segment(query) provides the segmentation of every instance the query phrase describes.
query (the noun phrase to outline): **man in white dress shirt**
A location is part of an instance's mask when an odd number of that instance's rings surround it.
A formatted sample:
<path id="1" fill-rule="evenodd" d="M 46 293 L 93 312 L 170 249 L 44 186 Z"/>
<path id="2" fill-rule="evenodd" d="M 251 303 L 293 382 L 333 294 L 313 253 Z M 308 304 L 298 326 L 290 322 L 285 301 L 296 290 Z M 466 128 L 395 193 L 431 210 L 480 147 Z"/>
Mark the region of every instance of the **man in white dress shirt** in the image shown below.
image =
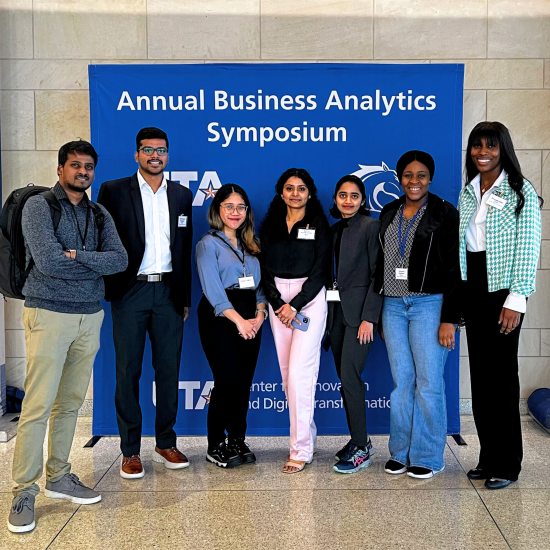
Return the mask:
<path id="1" fill-rule="evenodd" d="M 139 131 L 136 138 L 135 158 L 139 169 L 133 176 L 105 182 L 101 186 L 97 202 L 103 205 L 113 217 L 122 242 L 128 253 L 129 261 L 127 271 L 105 279 L 106 299 L 111 302 L 117 378 L 115 401 L 122 453 L 120 475 L 126 479 L 142 478 L 144 473 L 140 455 L 142 416 L 139 401 L 139 389 L 146 335 L 150 337 L 157 398 L 155 427 L 156 445 L 152 459 L 171 469 L 186 468 L 189 464 L 187 457 L 177 449 L 174 427 L 177 413 L 179 374 L 184 322 L 188 318 L 191 292 L 192 192 L 178 183 L 167 180 L 164 174 L 168 161 L 168 138 L 165 132 L 157 128 L 149 127 Z"/>

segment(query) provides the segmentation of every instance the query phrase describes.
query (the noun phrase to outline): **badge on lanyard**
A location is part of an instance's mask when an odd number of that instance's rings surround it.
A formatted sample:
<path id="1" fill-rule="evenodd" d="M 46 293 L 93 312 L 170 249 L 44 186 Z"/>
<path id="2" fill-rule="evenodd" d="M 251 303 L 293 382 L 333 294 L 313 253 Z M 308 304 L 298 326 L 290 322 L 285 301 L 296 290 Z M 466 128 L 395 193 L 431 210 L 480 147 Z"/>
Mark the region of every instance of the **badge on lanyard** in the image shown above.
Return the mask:
<path id="1" fill-rule="evenodd" d="M 255 288 L 255 284 L 254 277 L 252 276 L 246 276 L 245 274 L 245 276 L 238 278 L 239 288 L 242 289 L 246 289 Z"/>
<path id="2" fill-rule="evenodd" d="M 327 302 L 337 302 L 341 301 L 340 299 L 339 290 L 337 289 L 328 289 L 326 294 L 326 298 Z"/>
<path id="3" fill-rule="evenodd" d="M 502 197 L 497 195 L 493 192 L 487 201 L 487 206 L 492 206 L 500 211 L 501 210 L 503 209 L 507 202 L 507 200 Z"/>
<path id="4" fill-rule="evenodd" d="M 178 216 L 178 227 L 187 227 L 187 221 L 188 217 L 187 216 L 182 214 L 183 215 Z"/>
<path id="5" fill-rule="evenodd" d="M 396 279 L 399 280 L 408 280 L 408 268 L 396 268 Z"/>
<path id="6" fill-rule="evenodd" d="M 332 289 L 327 289 L 326 296 L 326 297 L 327 302 L 337 302 L 341 301 L 340 298 L 339 291 L 337 287 L 337 282 L 335 281 Z"/>
<path id="7" fill-rule="evenodd" d="M 426 200 L 418 210 L 410 221 L 410 222 L 402 239 L 402 223 L 404 215 L 404 205 L 400 212 L 400 216 L 398 229 L 398 233 L 399 245 L 401 257 L 404 261 L 405 256 L 406 246 L 408 235 L 410 230 L 423 207 L 427 204 L 428 200 L 427 198 Z M 408 280 L 408 268 L 400 267 L 402 268 L 397 267 L 395 271 L 396 273 L 396 280 Z"/>
<path id="8" fill-rule="evenodd" d="M 232 251 L 242 264 L 243 270 L 243 276 L 238 278 L 239 289 L 253 289 L 256 287 L 253 275 L 247 276 L 246 272 L 245 259 L 245 254 L 243 250 L 243 257 L 241 258 L 235 249 L 228 243 L 218 235 L 214 232 L 214 236 L 223 242 L 225 246 L 229 248 Z"/>
<path id="9" fill-rule="evenodd" d="M 313 228 L 309 229 L 309 224 L 305 227 L 307 228 L 302 228 L 298 229 L 298 234 L 297 238 L 300 240 L 315 240 L 315 229 Z"/>

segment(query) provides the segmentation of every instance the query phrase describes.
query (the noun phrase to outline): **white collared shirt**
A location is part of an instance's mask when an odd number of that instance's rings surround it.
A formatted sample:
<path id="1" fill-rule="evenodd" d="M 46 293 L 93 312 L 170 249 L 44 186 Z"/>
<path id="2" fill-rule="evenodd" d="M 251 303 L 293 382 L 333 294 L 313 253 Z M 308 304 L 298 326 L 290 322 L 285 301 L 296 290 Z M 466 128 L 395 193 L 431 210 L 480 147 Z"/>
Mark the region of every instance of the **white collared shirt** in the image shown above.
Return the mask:
<path id="1" fill-rule="evenodd" d="M 161 185 L 155 194 L 138 170 L 137 174 L 143 206 L 145 225 L 145 250 L 138 274 L 152 274 L 172 271 L 172 266 L 170 246 L 170 222 L 167 192 L 167 184 L 165 176 Z"/>
<path id="2" fill-rule="evenodd" d="M 486 250 L 486 222 L 488 207 L 487 202 L 492 193 L 498 189 L 508 174 L 503 169 L 501 173 L 490 189 L 486 191 L 482 198 L 481 191 L 480 173 L 470 182 L 475 192 L 477 203 L 476 212 L 472 217 L 465 233 L 466 247 L 469 252 L 481 252 Z M 526 313 L 526 300 L 525 296 L 512 292 L 508 296 L 503 306 L 509 309 L 522 313 Z"/>
<path id="3" fill-rule="evenodd" d="M 492 193 L 498 189 L 508 174 L 503 170 L 490 189 L 486 191 L 482 198 L 481 196 L 480 181 L 480 173 L 472 180 L 471 184 L 475 192 L 477 203 L 476 212 L 472 217 L 466 231 L 465 237 L 467 250 L 471 252 L 481 252 L 486 250 L 486 220 L 488 207 L 487 202 Z"/>

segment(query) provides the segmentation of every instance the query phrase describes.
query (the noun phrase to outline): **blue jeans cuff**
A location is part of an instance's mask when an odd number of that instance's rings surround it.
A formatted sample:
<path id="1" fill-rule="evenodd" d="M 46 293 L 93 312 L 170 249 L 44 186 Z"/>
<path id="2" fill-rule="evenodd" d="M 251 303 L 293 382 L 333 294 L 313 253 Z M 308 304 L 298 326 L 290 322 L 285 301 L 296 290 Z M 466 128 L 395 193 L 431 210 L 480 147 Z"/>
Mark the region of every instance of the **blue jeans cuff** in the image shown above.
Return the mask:
<path id="1" fill-rule="evenodd" d="M 394 455 L 396 456 L 391 456 L 391 460 L 393 460 L 407 467 L 409 466 L 409 461 L 405 458 L 400 458 L 399 455 Z"/>

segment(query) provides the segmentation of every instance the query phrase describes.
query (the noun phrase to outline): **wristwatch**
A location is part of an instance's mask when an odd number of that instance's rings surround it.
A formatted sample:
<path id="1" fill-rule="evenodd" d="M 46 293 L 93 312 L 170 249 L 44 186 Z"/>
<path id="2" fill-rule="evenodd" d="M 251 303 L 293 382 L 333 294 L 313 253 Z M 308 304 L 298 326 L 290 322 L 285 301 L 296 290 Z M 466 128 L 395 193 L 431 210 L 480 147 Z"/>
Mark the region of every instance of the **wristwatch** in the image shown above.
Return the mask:
<path id="1" fill-rule="evenodd" d="M 297 309 L 291 305 L 289 304 L 291 309 L 293 312 L 297 312 Z"/>

